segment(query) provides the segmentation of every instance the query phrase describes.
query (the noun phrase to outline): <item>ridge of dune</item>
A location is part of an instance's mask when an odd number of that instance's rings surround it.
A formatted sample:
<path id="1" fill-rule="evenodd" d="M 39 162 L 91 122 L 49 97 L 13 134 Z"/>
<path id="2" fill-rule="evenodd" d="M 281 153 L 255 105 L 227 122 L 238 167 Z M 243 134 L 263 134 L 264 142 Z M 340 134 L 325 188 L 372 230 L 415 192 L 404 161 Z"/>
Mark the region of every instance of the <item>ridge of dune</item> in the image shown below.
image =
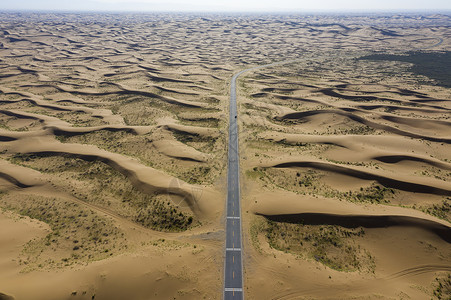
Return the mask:
<path id="1" fill-rule="evenodd" d="M 424 112 L 441 113 L 445 113 L 450 110 L 444 107 L 440 106 L 432 105 L 421 103 L 410 103 L 416 100 L 402 100 L 393 98 L 389 98 L 375 99 L 372 98 L 367 101 L 383 101 L 395 103 L 399 105 L 379 104 L 361 104 L 354 106 L 362 109 L 367 109 L 372 110 L 378 108 L 387 108 L 399 110 L 412 111 Z M 336 106 L 332 103 L 317 99 L 307 98 L 299 96 L 280 94 L 275 93 L 268 90 L 266 89 L 262 89 L 262 92 L 255 93 L 250 96 L 254 97 L 259 98 L 267 96 L 277 98 L 283 100 L 294 100 L 306 102 L 317 103 L 321 105 L 330 106 L 339 109 L 342 107 Z M 294 92 L 299 90 L 297 89 L 278 89 L 281 91 L 290 92 Z M 341 100 L 345 100 L 347 101 L 352 100 L 347 98 L 340 98 Z M 360 96 L 356 96 L 355 95 L 356 99 Z M 357 101 L 353 101 L 354 104 Z"/>
<path id="2" fill-rule="evenodd" d="M 373 101 L 397 103 L 398 106 L 391 105 L 394 108 L 402 110 L 423 111 L 446 112 L 451 109 L 441 106 L 422 103 L 427 101 L 431 102 L 435 101 L 439 102 L 448 101 L 443 99 L 438 100 L 436 99 L 425 99 L 425 96 L 415 95 L 420 99 L 410 99 L 384 98 L 373 96 L 367 96 L 365 91 L 359 91 L 364 95 L 358 96 L 341 94 L 334 91 L 335 88 L 322 89 L 315 86 L 305 85 L 301 85 L 312 89 L 308 90 L 314 94 L 318 93 L 337 98 L 341 100 L 351 101 L 353 103 L 357 103 L 360 101 L 366 101 L 368 102 Z M 260 92 L 254 93 L 250 96 L 258 98 L 268 96 L 277 98 L 283 100 L 296 100 L 321 104 L 338 108 L 330 102 L 293 95 L 273 93 L 276 91 L 292 93 L 301 90 L 298 88 L 292 88 L 288 89 L 280 88 L 263 88 Z M 377 104 L 367 104 L 365 105 L 357 105 L 356 107 L 362 108 L 367 107 L 375 107 L 379 106 L 386 107 L 390 107 L 390 105 Z M 398 94 L 402 96 L 406 96 L 406 93 L 399 92 Z M 377 92 L 369 92 L 373 94 Z M 390 93 L 394 93 L 391 90 Z"/>
<path id="3" fill-rule="evenodd" d="M 349 112 L 338 110 L 325 110 L 317 110 L 300 112 L 296 112 L 284 115 L 279 118 L 282 120 L 297 119 L 301 119 L 319 114 L 335 114 L 343 116 L 348 118 L 359 123 L 363 124 L 376 129 L 379 129 L 399 135 L 420 139 L 423 139 L 436 142 L 443 142 L 451 145 L 451 137 L 443 136 L 441 137 L 429 136 L 416 133 L 399 129 L 392 126 L 377 123 L 364 118 Z"/>
<path id="4" fill-rule="evenodd" d="M 45 124 L 42 129 L 48 130 L 56 135 L 71 135 L 87 133 L 104 130 L 109 131 L 124 131 L 136 134 L 141 135 L 151 132 L 156 126 L 139 126 L 119 124 L 93 126 L 81 127 L 75 127 L 65 121 L 55 117 L 45 115 L 26 112 L 18 110 L 6 109 L 0 109 L 0 114 L 21 118 L 37 120 Z M 172 118 L 166 118 L 159 121 L 157 126 L 173 131 L 208 137 L 217 137 L 219 133 L 217 129 L 198 126 L 191 126 L 179 124 Z M 8 139 L 7 134 L 11 138 L 15 137 L 17 133 L 3 130 L 3 136 Z M 36 132 L 28 132 L 32 135 L 40 135 Z"/>
<path id="5" fill-rule="evenodd" d="M 153 141 L 152 143 L 158 151 L 162 153 L 167 156 L 182 160 L 188 161 L 199 162 L 205 162 L 209 159 L 209 155 L 201 152 L 183 143 L 177 141 L 165 140 L 161 140 L 157 141 Z"/>
<path id="6" fill-rule="evenodd" d="M 128 229 L 134 229 L 139 228 L 152 233 L 152 235 L 163 236 L 163 233 L 150 229 L 130 220 L 123 216 L 105 207 L 76 198 L 70 194 L 56 189 L 43 178 L 43 174 L 38 171 L 22 166 L 11 163 L 3 159 L 0 159 L 0 167 L 4 172 L 0 171 L 0 178 L 6 180 L 15 186 L 22 189 L 16 192 L 21 194 L 40 195 L 46 195 L 50 194 L 69 201 L 75 202 L 115 219 L 122 225 L 126 225 Z M 165 233 L 164 236 L 170 236 L 170 233 Z"/>
<path id="7" fill-rule="evenodd" d="M 199 96 L 200 94 L 199 93 L 194 91 L 188 90 L 177 89 L 160 86 L 155 84 L 151 84 L 150 87 L 153 87 L 161 91 L 166 92 L 195 96 Z M 124 86 L 123 84 L 106 81 L 101 81 L 97 84 L 101 85 L 103 84 L 115 86 L 121 90 L 129 91 L 134 89 L 132 89 Z M 118 75 L 122 75 L 124 74 L 120 74 Z"/>
<path id="8" fill-rule="evenodd" d="M 276 192 L 267 192 L 254 194 L 252 198 L 259 199 L 257 203 L 252 205 L 250 209 L 257 215 L 262 215 L 271 220 L 282 222 L 304 222 L 304 224 L 319 225 L 339 225 L 345 227 L 355 228 L 360 226 L 370 228 L 400 226 L 408 226 L 422 228 L 433 232 L 449 243 L 451 243 L 451 226 L 449 222 L 424 213 L 420 211 L 396 206 L 376 205 L 365 205 L 316 196 L 315 197 L 306 195 L 301 196 L 282 191 Z"/>
<path id="9" fill-rule="evenodd" d="M 448 100 L 442 99 L 426 99 L 423 97 L 420 99 L 414 99 L 406 101 L 398 100 L 399 99 L 384 98 L 373 96 L 358 96 L 341 94 L 337 92 L 334 91 L 333 88 L 327 88 L 325 89 L 321 89 L 319 92 L 329 96 L 340 98 L 353 101 L 384 101 L 400 103 L 420 102 L 419 105 L 422 102 L 426 102 L 426 100 L 430 101 L 431 102 L 439 102 L 446 101 Z M 444 110 L 450 110 L 448 109 L 443 107 L 432 105 L 428 105 L 423 103 L 423 106 L 429 106 L 433 108 Z"/>
<path id="10" fill-rule="evenodd" d="M 432 178 L 423 178 L 416 176 L 397 174 L 396 178 L 375 170 L 369 170 L 365 168 L 353 166 L 346 166 L 318 160 L 282 160 L 275 162 L 269 162 L 262 164 L 262 167 L 285 168 L 295 167 L 306 168 L 310 168 L 337 173 L 365 180 L 374 180 L 387 187 L 413 192 L 434 194 L 438 195 L 451 196 L 451 189 L 446 182 Z"/>
<path id="11" fill-rule="evenodd" d="M 133 185 L 145 193 L 165 193 L 179 195 L 184 199 L 193 212 L 201 216 L 214 213 L 214 203 L 207 203 L 204 198 L 209 198 L 213 192 L 210 188 L 199 186 L 195 186 L 150 167 L 142 165 L 140 162 L 132 158 L 102 150 L 95 146 L 90 145 L 70 144 L 60 143 L 51 138 L 39 137 L 31 137 L 24 141 L 12 141 L 5 147 L 9 152 L 29 154 L 65 156 L 79 158 L 88 161 L 93 161 L 97 160 L 105 163 L 127 176 Z"/>
<path id="12" fill-rule="evenodd" d="M 62 135 L 69 136 L 90 133 L 98 131 L 106 131 L 115 132 L 122 131 L 127 132 L 138 135 L 143 135 L 151 132 L 154 126 L 140 126 L 118 125 L 105 125 L 85 127 L 61 126 L 55 126 L 49 125 L 44 127 L 44 129 L 47 129 L 55 135 Z"/>
<path id="13" fill-rule="evenodd" d="M 55 126 L 69 126 L 71 125 L 67 122 L 55 117 L 38 114 L 25 112 L 24 111 L 16 110 L 12 110 L 0 109 L 0 113 L 10 116 L 20 118 L 30 119 L 37 120 L 45 124 L 51 124 Z"/>
<path id="14" fill-rule="evenodd" d="M 40 179 L 40 172 L 24 167 L 13 164 L 3 159 L 0 159 L 0 177 L 19 187 L 24 188 L 41 185 L 44 183 Z"/>
<path id="15" fill-rule="evenodd" d="M 285 116 L 288 116 L 297 112 L 294 109 L 280 105 L 267 103 L 255 102 L 246 102 L 253 106 L 264 109 L 276 111 L 277 113 L 276 119 L 277 118 L 281 118 Z"/>
<path id="16" fill-rule="evenodd" d="M 451 170 L 451 164 L 438 159 L 423 155 L 401 152 L 400 149 L 387 151 L 379 149 L 374 144 L 378 139 L 388 141 L 392 140 L 392 147 L 394 141 L 399 142 L 399 139 L 380 136 L 337 135 L 317 135 L 295 134 L 290 134 L 278 132 L 266 132 L 258 135 L 260 138 L 276 142 L 282 142 L 296 145 L 299 143 L 313 143 L 331 145 L 344 148 L 353 152 L 355 156 L 364 161 L 367 160 L 375 160 L 390 164 L 395 164 L 402 161 L 409 161 L 426 163 L 426 164 L 446 170 Z"/>
<path id="17" fill-rule="evenodd" d="M 88 88 L 78 89 L 71 89 L 60 85 L 52 84 L 41 84 L 41 86 L 49 87 L 54 88 L 59 91 L 72 94 L 85 95 L 99 96 L 116 95 L 114 94 L 123 95 L 135 95 L 144 96 L 161 100 L 171 104 L 182 105 L 182 106 L 199 108 L 201 107 L 205 107 L 205 103 L 192 101 L 180 100 L 170 97 L 160 95 L 150 92 L 141 90 L 137 90 L 129 88 L 124 87 L 123 85 L 115 84 L 118 89 L 114 91 L 105 91 L 103 92 Z"/>
<path id="18" fill-rule="evenodd" d="M 273 215 L 256 214 L 261 215 L 272 221 L 294 223 L 301 223 L 307 225 L 336 225 L 347 228 L 356 228 L 360 227 L 369 228 L 384 228 L 396 226 L 415 227 L 433 232 L 448 243 L 451 243 L 451 227 L 430 220 L 402 215 L 390 214 L 383 215 L 357 214 L 350 214 L 342 215 L 322 213 L 277 214 Z"/>
<path id="19" fill-rule="evenodd" d="M 157 120 L 157 126 L 159 126 L 168 130 L 178 132 L 185 133 L 193 135 L 197 135 L 207 137 L 218 137 L 219 135 L 219 130 L 214 128 L 205 127 L 197 126 L 189 126 L 181 124 L 176 123 L 176 120 L 175 120 L 171 118 L 164 118 Z"/>
<path id="20" fill-rule="evenodd" d="M 276 120 L 297 119 L 302 119 L 321 114 L 335 114 L 343 116 L 360 123 L 376 129 L 381 129 L 395 134 L 404 135 L 415 138 L 422 138 L 440 142 L 450 142 L 450 138 L 446 137 L 440 137 L 430 136 L 400 129 L 393 126 L 382 124 L 367 119 L 355 113 L 368 114 L 367 108 L 371 110 L 382 107 L 385 108 L 398 109 L 407 111 L 430 112 L 441 112 L 435 107 L 426 109 L 424 108 L 405 106 L 369 105 L 361 105 L 353 107 L 343 106 L 339 106 L 332 103 L 320 100 L 269 93 L 256 93 L 251 96 L 260 98 L 269 95 L 284 100 L 299 100 L 305 102 L 316 103 L 328 107 L 332 107 L 332 109 L 321 109 L 302 111 L 287 111 L 286 107 L 257 102 L 252 102 L 252 106 L 263 107 L 277 111 Z M 378 119 L 385 120 L 395 124 L 401 124 L 406 125 L 417 130 L 420 129 L 435 130 L 441 132 L 447 132 L 451 127 L 451 122 L 442 120 L 438 120 L 423 118 L 413 118 L 395 115 L 390 113 L 372 112 Z"/>
<path id="21" fill-rule="evenodd" d="M 81 112 L 89 114 L 93 117 L 101 118 L 110 124 L 125 124 L 124 120 L 121 116 L 113 114 L 111 110 L 105 109 L 97 109 L 85 107 L 77 106 L 63 106 L 54 104 L 50 104 L 42 100 L 32 99 L 24 98 L 26 99 L 10 100 L 0 100 L 0 103 L 11 103 L 28 102 L 32 104 L 37 106 L 54 110 L 58 111 Z"/>

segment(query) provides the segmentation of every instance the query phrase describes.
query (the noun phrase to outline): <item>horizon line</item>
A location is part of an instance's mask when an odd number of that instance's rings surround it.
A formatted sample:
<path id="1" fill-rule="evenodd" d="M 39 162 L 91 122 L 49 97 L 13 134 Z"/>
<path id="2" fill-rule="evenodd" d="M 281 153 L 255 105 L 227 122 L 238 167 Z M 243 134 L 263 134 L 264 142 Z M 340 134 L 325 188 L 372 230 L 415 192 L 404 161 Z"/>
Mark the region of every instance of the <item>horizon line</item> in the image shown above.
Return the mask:
<path id="1" fill-rule="evenodd" d="M 113 9 L 109 10 L 93 10 L 85 9 L 87 10 L 59 9 L 0 9 L 0 13 L 89 13 L 107 13 L 118 14 L 125 13 L 146 14 L 150 13 L 183 14 L 290 14 L 294 15 L 315 13 L 316 14 L 372 14 L 376 13 L 387 14 L 407 14 L 430 13 L 439 13 L 447 15 L 451 13 L 451 9 L 393 9 L 389 10 L 383 9 L 355 9 L 333 10 L 322 9 L 312 10 L 312 9 L 301 11 L 279 10 L 269 11 L 271 10 L 241 10 L 222 10 L 224 11 L 216 10 L 144 10 L 117 10 Z"/>

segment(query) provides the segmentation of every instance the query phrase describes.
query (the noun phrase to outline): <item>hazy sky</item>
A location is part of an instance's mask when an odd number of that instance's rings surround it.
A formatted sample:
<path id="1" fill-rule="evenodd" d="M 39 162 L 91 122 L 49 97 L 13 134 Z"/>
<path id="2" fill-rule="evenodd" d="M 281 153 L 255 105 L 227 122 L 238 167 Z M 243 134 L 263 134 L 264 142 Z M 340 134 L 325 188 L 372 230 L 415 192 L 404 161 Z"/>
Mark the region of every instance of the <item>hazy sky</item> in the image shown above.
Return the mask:
<path id="1" fill-rule="evenodd" d="M 75 10 L 88 11 L 92 10 L 103 11 L 210 11 L 244 12 L 252 11 L 261 12 L 295 12 L 299 13 L 313 11 L 378 11 L 423 10 L 451 10 L 451 0 L 374 0 L 370 1 L 364 0 L 184 0 L 94 0 L 0 0 L 0 10 Z"/>

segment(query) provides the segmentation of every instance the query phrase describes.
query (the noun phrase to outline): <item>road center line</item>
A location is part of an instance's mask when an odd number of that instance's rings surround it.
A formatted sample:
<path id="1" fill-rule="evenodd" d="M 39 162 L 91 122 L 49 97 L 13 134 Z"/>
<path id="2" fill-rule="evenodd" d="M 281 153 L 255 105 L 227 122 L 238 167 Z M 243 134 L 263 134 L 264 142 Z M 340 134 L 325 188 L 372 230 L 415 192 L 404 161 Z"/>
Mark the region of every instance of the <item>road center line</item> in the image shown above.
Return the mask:
<path id="1" fill-rule="evenodd" d="M 228 138 L 227 175 L 227 186 L 228 192 L 226 201 L 226 215 L 227 219 L 236 219 L 240 220 L 241 213 L 240 202 L 240 174 L 238 128 L 237 119 L 238 115 L 237 108 L 237 78 L 242 74 L 246 72 L 260 69 L 272 66 L 281 65 L 297 61 L 295 60 L 287 61 L 269 64 L 247 69 L 234 74 L 230 86 L 230 100 Z M 240 266 L 231 265 L 229 258 L 225 259 L 224 272 L 224 300 L 234 299 L 238 299 L 242 300 L 244 297 L 242 287 L 243 289 L 243 268 L 241 248 L 235 249 L 235 243 L 241 246 L 241 222 L 239 222 L 237 228 L 230 228 L 226 225 L 226 244 L 232 242 L 232 249 L 226 248 L 226 251 L 239 251 L 233 257 L 236 255 L 239 260 Z M 231 295 L 225 292 L 232 291 L 234 296 L 235 291 L 242 292 L 235 297 L 231 298 Z M 227 289 L 227 287 L 232 285 L 238 287 L 235 289 Z M 237 277 L 235 280 L 235 271 L 237 271 Z M 238 230 L 237 236 L 233 233 Z M 236 211 L 238 216 L 234 216 Z M 232 236 L 229 235 L 232 230 Z M 229 217 L 231 209 L 231 216 Z"/>
<path id="2" fill-rule="evenodd" d="M 227 292 L 234 292 L 234 291 L 238 292 L 242 292 L 242 288 L 225 288 L 224 291 Z"/>

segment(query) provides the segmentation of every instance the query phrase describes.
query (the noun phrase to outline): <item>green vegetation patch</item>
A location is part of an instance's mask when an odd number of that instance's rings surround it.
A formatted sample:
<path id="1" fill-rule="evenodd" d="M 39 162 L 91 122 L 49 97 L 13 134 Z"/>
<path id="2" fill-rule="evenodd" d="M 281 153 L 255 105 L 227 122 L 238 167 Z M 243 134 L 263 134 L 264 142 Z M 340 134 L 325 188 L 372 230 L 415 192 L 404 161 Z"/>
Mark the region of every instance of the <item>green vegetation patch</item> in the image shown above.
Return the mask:
<path id="1" fill-rule="evenodd" d="M 193 134 L 185 132 L 173 130 L 173 134 L 180 142 L 187 143 L 194 142 L 194 143 L 214 141 L 217 139 L 213 137 L 203 136 L 197 134 Z"/>
<path id="2" fill-rule="evenodd" d="M 319 195 L 330 198 L 335 198 L 357 203 L 388 204 L 396 193 L 395 189 L 382 186 L 382 185 L 375 183 L 367 187 L 361 187 L 360 190 L 343 192 L 334 189 L 322 182 L 322 178 L 326 175 L 325 173 L 314 169 L 305 168 L 301 169 L 289 168 L 255 168 L 246 172 L 248 178 L 259 179 L 267 185 L 271 185 L 300 194 L 310 194 Z"/>
<path id="3" fill-rule="evenodd" d="M 80 200 L 102 206 L 122 216 L 149 228 L 162 231 L 183 231 L 189 228 L 193 221 L 193 217 L 181 211 L 179 207 L 173 204 L 165 194 L 150 194 L 142 192 L 132 185 L 128 178 L 106 164 L 96 161 L 91 162 L 76 158 L 40 155 L 17 154 L 11 158 L 11 162 L 35 169 L 51 176 L 50 180 Z"/>
<path id="4" fill-rule="evenodd" d="M 434 298 L 441 300 L 446 300 L 451 299 L 451 273 L 447 273 L 446 275 L 439 277 L 436 278 L 433 285 L 434 285 L 434 290 L 433 292 Z"/>
<path id="5" fill-rule="evenodd" d="M 197 126 L 214 128 L 218 128 L 220 127 L 220 123 L 221 121 L 219 119 L 210 117 L 211 118 L 187 118 L 179 117 L 180 120 L 182 124 L 190 126 Z"/>
<path id="6" fill-rule="evenodd" d="M 204 184 L 205 182 L 209 182 L 210 180 L 209 176 L 212 170 L 212 168 L 208 166 L 196 166 L 185 172 L 181 173 L 181 177 L 185 179 L 188 183 L 193 184 Z"/>
<path id="7" fill-rule="evenodd" d="M 128 246 L 123 234 L 114 224 L 111 220 L 100 216 L 92 210 L 74 202 L 70 202 L 59 198 L 53 198 L 34 195 L 4 195 L 0 201 L 2 207 L 20 214 L 43 222 L 49 225 L 52 231 L 42 239 L 33 239 L 25 245 L 20 257 L 19 263 L 25 267 L 24 272 L 36 269 L 62 267 L 104 259 L 113 255 L 123 252 Z"/>
<path id="8" fill-rule="evenodd" d="M 388 196 L 395 194 L 395 190 L 391 188 L 384 187 L 377 184 L 373 184 L 369 187 L 363 188 L 361 187 L 359 192 L 351 192 L 345 193 L 345 196 L 349 197 L 350 200 L 354 202 L 362 202 L 375 204 L 375 203 L 379 204 L 384 203 L 390 203 Z"/>
<path id="9" fill-rule="evenodd" d="M 162 201 L 155 198 L 151 199 L 146 199 L 142 202 L 143 204 L 138 209 L 135 221 L 144 226 L 162 231 L 183 231 L 188 229 L 193 222 L 193 217 L 189 216 L 182 212 L 176 207 L 169 202 L 165 203 Z"/>
<path id="10" fill-rule="evenodd" d="M 374 272 L 375 266 L 374 259 L 369 252 L 362 248 L 357 244 L 355 240 L 360 237 L 364 236 L 365 232 L 363 228 L 347 229 L 339 226 L 325 225 L 307 225 L 292 223 L 278 222 L 267 220 L 267 224 L 264 230 L 265 235 L 270 246 L 277 250 L 297 255 L 302 258 L 313 259 L 333 269 L 340 271 L 357 271 Z"/>
<path id="11" fill-rule="evenodd" d="M 398 61 L 412 63 L 413 65 L 410 69 L 413 73 L 426 76 L 436 81 L 437 85 L 449 88 L 451 85 L 451 53 L 449 50 L 444 52 L 409 52 L 405 55 L 376 54 L 365 56 L 360 58 L 361 60 L 392 61 Z"/>
<path id="12" fill-rule="evenodd" d="M 273 182 L 277 186 L 289 190 L 302 193 L 309 192 L 320 192 L 319 189 L 323 186 L 319 184 L 319 180 L 323 177 L 323 174 L 313 169 L 306 169 L 302 171 L 297 171 L 293 168 L 260 168 L 260 171 L 265 174 L 268 178 L 269 182 Z"/>
<path id="13" fill-rule="evenodd" d="M 173 134 L 175 138 L 179 141 L 188 145 L 202 152 L 211 152 L 215 149 L 216 141 L 219 139 L 215 137 L 203 136 L 197 134 L 193 134 L 185 132 L 173 130 Z"/>
<path id="14" fill-rule="evenodd" d="M 431 206 L 422 208 L 423 211 L 429 214 L 434 216 L 448 221 L 451 222 L 451 202 L 449 196 L 448 198 L 443 200 L 442 203 L 438 204 L 434 204 Z"/>
<path id="15" fill-rule="evenodd" d="M 150 135 L 137 135 L 131 132 L 128 132 L 124 130 L 113 132 L 105 130 L 101 130 L 99 131 L 92 132 L 76 135 L 64 135 L 56 136 L 56 139 L 63 143 L 68 143 L 87 144 L 94 145 L 102 149 L 112 152 L 137 158 L 142 162 L 149 166 L 153 166 L 155 162 L 156 153 L 150 145 Z"/>
<path id="16" fill-rule="evenodd" d="M 92 144 L 111 152 L 117 153 L 131 157 L 137 158 L 144 164 L 151 167 L 164 170 L 170 174 L 192 184 L 199 184 L 212 183 L 217 172 L 213 172 L 215 167 L 208 163 L 194 166 L 186 165 L 180 166 L 179 159 L 164 157 L 152 144 L 153 138 L 151 134 L 141 135 L 136 135 L 125 131 L 111 132 L 105 130 L 72 136 L 58 136 L 56 137 L 60 142 L 67 143 Z M 193 147 L 199 149 L 200 151 L 213 152 L 214 149 L 218 149 L 219 139 L 210 139 L 199 136 L 184 134 L 180 134 L 179 139 Z"/>

